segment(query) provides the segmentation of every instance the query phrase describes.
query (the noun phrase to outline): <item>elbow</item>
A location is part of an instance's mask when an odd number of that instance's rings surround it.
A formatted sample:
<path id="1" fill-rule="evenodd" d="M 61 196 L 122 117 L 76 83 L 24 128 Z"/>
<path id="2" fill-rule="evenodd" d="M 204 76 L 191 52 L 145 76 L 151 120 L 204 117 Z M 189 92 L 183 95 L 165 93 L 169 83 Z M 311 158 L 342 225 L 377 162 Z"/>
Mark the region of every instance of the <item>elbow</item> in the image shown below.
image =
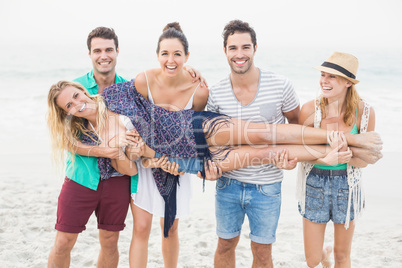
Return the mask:
<path id="1" fill-rule="evenodd" d="M 125 175 L 132 176 L 136 175 L 138 173 L 137 168 L 134 162 L 131 162 L 135 165 L 133 167 L 132 165 L 125 167 L 120 165 L 116 165 L 115 170 L 121 174 Z"/>
<path id="2" fill-rule="evenodd" d="M 137 174 L 138 173 L 137 170 L 132 170 L 128 171 L 126 175 L 131 176 L 133 176 Z"/>
<path id="3" fill-rule="evenodd" d="M 120 169 L 115 171 L 119 172 L 121 174 L 129 176 L 133 176 L 137 174 L 138 173 L 137 170 L 127 169 Z"/>
<path id="4" fill-rule="evenodd" d="M 362 163 L 362 164 L 357 167 L 359 168 L 364 168 L 368 166 L 368 163 Z"/>

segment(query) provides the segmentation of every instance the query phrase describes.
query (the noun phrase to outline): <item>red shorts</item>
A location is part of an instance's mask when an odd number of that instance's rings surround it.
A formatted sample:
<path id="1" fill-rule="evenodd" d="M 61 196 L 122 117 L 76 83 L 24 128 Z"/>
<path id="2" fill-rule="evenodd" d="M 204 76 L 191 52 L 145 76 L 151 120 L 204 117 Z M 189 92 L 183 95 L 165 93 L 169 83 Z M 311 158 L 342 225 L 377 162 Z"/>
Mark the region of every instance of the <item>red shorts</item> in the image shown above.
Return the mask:
<path id="1" fill-rule="evenodd" d="M 120 231 L 124 229 L 125 225 L 125 219 L 128 211 L 130 200 L 130 176 L 121 176 L 119 177 L 112 177 L 99 183 L 97 191 L 90 189 L 71 180 L 66 177 L 64 182 L 58 199 L 57 218 L 55 229 L 59 231 L 71 233 L 79 233 L 86 229 L 86 225 L 90 216 L 94 211 L 97 218 L 98 225 L 98 229 L 110 231 Z"/>

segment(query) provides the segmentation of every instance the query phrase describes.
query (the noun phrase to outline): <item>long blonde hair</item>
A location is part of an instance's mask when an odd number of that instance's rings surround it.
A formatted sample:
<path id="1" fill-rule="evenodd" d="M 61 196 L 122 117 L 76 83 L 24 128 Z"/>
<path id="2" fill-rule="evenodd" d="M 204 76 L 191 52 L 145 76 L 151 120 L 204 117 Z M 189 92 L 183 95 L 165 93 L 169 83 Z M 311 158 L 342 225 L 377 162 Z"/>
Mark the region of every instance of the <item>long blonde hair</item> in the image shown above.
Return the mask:
<path id="1" fill-rule="evenodd" d="M 97 111 L 96 121 L 99 133 L 103 132 L 108 116 L 107 109 L 102 96 L 96 95 L 91 96 L 85 88 L 80 84 L 75 82 L 62 80 L 51 86 L 48 96 L 48 103 L 47 124 L 49 129 L 51 140 L 52 158 L 56 164 L 64 165 L 64 154 L 66 149 L 73 154 L 73 162 L 77 145 L 82 135 L 87 135 L 91 137 L 90 133 L 94 131 L 85 128 L 86 119 L 70 115 L 67 114 L 62 108 L 57 105 L 57 99 L 61 92 L 68 86 L 72 86 L 80 90 L 88 97 L 96 103 Z"/>
<path id="2" fill-rule="evenodd" d="M 347 93 L 345 98 L 345 102 L 346 108 L 343 120 L 346 125 L 349 126 L 353 124 L 353 117 L 361 99 L 356 89 L 354 84 L 352 82 L 352 85 L 347 89 Z M 321 96 L 320 106 L 322 114 L 322 119 L 326 118 L 328 99 Z M 337 79 L 344 79 L 338 76 L 337 76 Z"/>

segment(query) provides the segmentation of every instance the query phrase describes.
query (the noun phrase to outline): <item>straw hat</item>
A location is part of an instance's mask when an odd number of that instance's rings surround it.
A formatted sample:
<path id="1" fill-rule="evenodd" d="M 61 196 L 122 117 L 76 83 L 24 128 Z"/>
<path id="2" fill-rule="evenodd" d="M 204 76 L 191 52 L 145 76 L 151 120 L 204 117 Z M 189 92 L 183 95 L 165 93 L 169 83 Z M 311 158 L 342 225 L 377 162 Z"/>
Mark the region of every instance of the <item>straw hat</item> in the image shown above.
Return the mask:
<path id="1" fill-rule="evenodd" d="M 328 73 L 337 75 L 345 78 L 355 84 L 360 83 L 356 79 L 356 75 L 358 67 L 358 59 L 350 54 L 339 52 L 335 52 L 320 66 L 315 67 L 315 69 Z"/>

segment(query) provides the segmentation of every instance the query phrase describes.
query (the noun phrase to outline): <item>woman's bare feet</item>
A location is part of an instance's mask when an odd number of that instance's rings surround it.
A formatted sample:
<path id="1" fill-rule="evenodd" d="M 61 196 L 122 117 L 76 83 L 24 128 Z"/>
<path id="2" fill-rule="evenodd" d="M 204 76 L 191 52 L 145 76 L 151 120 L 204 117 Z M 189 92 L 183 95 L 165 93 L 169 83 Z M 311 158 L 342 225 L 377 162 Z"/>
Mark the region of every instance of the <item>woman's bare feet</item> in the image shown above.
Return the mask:
<path id="1" fill-rule="evenodd" d="M 332 246 L 326 246 L 322 251 L 322 259 L 321 263 L 323 268 L 330 268 L 331 266 L 331 260 L 330 262 L 329 257 L 331 254 L 332 250 Z"/>

